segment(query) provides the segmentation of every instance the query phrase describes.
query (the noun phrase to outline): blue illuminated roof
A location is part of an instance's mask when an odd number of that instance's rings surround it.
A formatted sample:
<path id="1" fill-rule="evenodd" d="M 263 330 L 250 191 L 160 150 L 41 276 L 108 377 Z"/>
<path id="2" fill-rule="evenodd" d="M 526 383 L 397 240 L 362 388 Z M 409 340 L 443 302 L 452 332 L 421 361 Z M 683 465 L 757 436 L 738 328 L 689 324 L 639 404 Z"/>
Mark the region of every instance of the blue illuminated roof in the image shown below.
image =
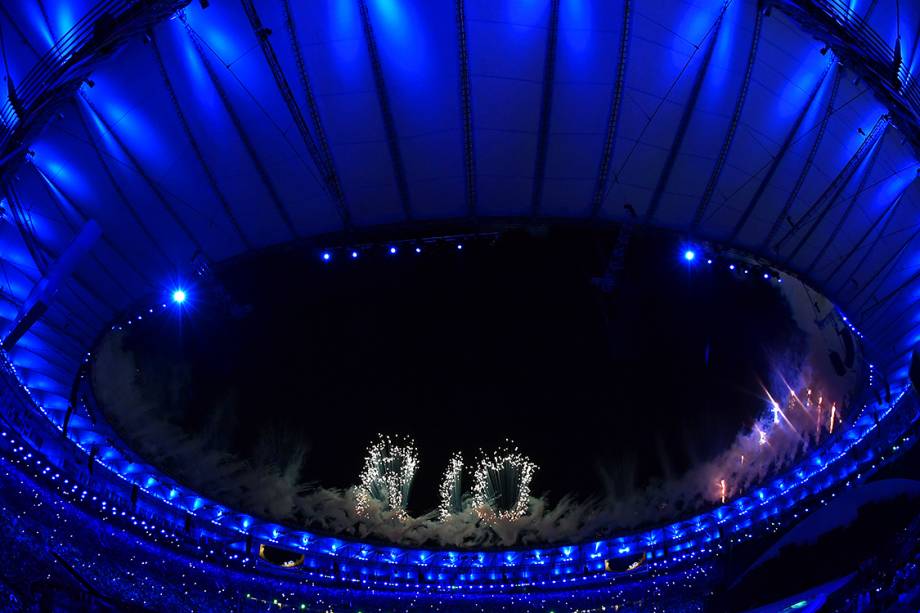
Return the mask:
<path id="1" fill-rule="evenodd" d="M 917 128 L 919 51 L 920 3 L 900 3 L 903 65 L 897 82 L 884 81 L 860 62 L 862 39 L 844 49 L 835 36 L 860 19 L 890 43 L 896 29 L 894 3 L 854 2 L 855 15 L 840 18 L 838 2 L 780 2 L 766 15 L 755 2 L 506 2 L 467 0 L 458 14 L 456 3 L 388 0 L 309 2 L 176 3 L 161 15 L 132 11 L 129 0 L 108 3 L 115 35 L 93 30 L 102 9 L 87 0 L 0 4 L 11 89 L 0 92 L 2 211 L 0 221 L 0 330 L 13 323 L 31 292 L 89 219 L 101 225 L 103 235 L 8 356 L 36 402 L 55 424 L 63 423 L 78 370 L 95 338 L 123 313 L 173 290 L 171 280 L 190 277 L 202 260 L 218 262 L 254 249 L 300 239 L 332 244 L 334 237 L 396 227 L 402 235 L 431 223 L 462 224 L 564 219 L 584 223 L 643 222 L 761 255 L 820 288 L 855 320 L 891 389 L 905 389 L 910 351 L 920 340 L 920 245 Z M 740 525 L 753 510 L 771 517 L 769 502 L 791 486 L 780 481 L 696 520 L 668 527 L 672 553 L 697 548 L 724 524 Z M 243 531 L 254 525 L 265 540 L 313 546 L 297 534 L 206 503 L 178 486 L 155 480 L 145 486 L 176 507 L 200 512 Z M 798 485 L 828 487 L 860 465 L 846 455 L 874 426 L 868 417 L 834 448 L 823 448 Z M 149 469 L 128 451 L 107 449 L 103 458 L 119 475 Z M 82 415 L 73 415 L 71 437 L 86 449 L 104 439 Z M 803 26 L 796 19 L 804 4 L 832 14 Z M 665 533 L 629 536 L 652 549 Z M 314 546 L 336 553 L 335 539 L 323 538 Z"/>

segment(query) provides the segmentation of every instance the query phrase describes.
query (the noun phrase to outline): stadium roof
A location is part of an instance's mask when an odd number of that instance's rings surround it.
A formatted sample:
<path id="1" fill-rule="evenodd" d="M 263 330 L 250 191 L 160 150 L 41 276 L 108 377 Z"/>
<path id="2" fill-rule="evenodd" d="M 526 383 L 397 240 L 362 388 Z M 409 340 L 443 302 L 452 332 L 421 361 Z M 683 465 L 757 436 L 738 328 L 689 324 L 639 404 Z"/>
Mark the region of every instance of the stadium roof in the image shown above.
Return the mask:
<path id="1" fill-rule="evenodd" d="M 750 0 L 681 2 L 553 0 L 423 2 L 406 0 L 370 0 L 205 2 L 47 0 L 0 5 L 7 84 L 0 101 L 4 218 L 0 223 L 0 324 L 4 330 L 20 318 L 25 301 L 91 219 L 103 232 L 38 320 L 10 351 L 10 358 L 48 411 L 66 412 L 76 371 L 94 339 L 127 307 L 170 291 L 202 261 L 219 262 L 248 251 L 299 239 L 344 244 L 372 231 L 407 234 L 434 223 L 474 229 L 499 221 L 643 222 L 761 255 L 807 280 L 830 296 L 860 327 L 892 384 L 904 379 L 910 350 L 920 338 L 920 190 L 917 133 L 920 87 L 908 78 L 920 61 L 920 4 L 891 0 L 856 0 L 850 8 L 828 0 L 759 4 Z M 902 63 L 895 77 L 894 42 L 899 30 Z"/>

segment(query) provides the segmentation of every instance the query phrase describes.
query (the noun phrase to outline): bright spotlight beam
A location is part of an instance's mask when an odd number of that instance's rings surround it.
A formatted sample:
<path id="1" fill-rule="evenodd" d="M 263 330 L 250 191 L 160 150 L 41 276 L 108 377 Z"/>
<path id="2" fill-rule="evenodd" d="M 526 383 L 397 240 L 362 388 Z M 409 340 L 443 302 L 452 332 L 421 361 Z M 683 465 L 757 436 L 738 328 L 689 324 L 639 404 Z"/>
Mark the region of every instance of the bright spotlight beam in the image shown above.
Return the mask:
<path id="1" fill-rule="evenodd" d="M 171 296 L 174 303 L 182 305 L 186 301 L 187 297 L 187 293 L 182 289 L 177 289 L 173 291 Z"/>

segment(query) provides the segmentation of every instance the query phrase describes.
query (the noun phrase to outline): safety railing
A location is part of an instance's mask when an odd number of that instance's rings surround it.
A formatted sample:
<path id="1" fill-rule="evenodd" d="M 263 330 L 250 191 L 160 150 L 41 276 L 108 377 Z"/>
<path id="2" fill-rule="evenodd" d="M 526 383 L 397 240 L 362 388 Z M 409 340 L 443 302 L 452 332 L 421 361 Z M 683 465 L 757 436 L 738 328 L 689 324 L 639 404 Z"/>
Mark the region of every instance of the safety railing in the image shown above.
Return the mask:
<path id="1" fill-rule="evenodd" d="M 903 59 L 895 68 L 895 41 L 886 42 L 870 24 L 848 4 L 840 0 L 791 0 L 789 4 L 796 5 L 815 17 L 823 17 L 831 22 L 824 25 L 831 26 L 841 37 L 857 49 L 863 60 L 864 66 L 872 69 L 880 79 L 880 84 L 900 99 L 915 120 L 920 119 L 920 88 L 915 77 L 911 74 L 907 64 Z"/>

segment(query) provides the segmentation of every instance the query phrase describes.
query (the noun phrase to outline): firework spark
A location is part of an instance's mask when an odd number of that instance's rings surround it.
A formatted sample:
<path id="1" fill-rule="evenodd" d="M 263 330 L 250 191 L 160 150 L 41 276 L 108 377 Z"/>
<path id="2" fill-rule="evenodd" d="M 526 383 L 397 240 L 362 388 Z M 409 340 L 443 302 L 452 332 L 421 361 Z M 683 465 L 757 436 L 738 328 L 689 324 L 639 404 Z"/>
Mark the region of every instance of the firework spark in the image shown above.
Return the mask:
<path id="1" fill-rule="evenodd" d="M 515 446 L 512 450 L 509 446 L 482 457 L 479 461 L 475 470 L 473 495 L 474 505 L 481 515 L 488 518 L 493 517 L 504 520 L 517 520 L 526 513 L 528 506 L 531 480 L 538 467 L 528 458 L 520 453 Z"/>
<path id="2" fill-rule="evenodd" d="M 395 511 L 399 513 L 405 513 L 412 484 L 418 465 L 418 454 L 414 442 L 410 437 L 393 438 L 380 434 L 377 439 L 368 449 L 363 470 L 360 475 L 360 484 L 357 489 L 356 511 L 363 514 L 373 501 L 387 511 Z"/>
<path id="3" fill-rule="evenodd" d="M 440 520 L 446 520 L 450 515 L 461 512 L 463 508 L 462 486 L 461 482 L 463 467 L 463 461 L 462 456 L 459 452 L 455 452 L 450 459 L 439 489 L 440 498 L 439 513 Z"/>

